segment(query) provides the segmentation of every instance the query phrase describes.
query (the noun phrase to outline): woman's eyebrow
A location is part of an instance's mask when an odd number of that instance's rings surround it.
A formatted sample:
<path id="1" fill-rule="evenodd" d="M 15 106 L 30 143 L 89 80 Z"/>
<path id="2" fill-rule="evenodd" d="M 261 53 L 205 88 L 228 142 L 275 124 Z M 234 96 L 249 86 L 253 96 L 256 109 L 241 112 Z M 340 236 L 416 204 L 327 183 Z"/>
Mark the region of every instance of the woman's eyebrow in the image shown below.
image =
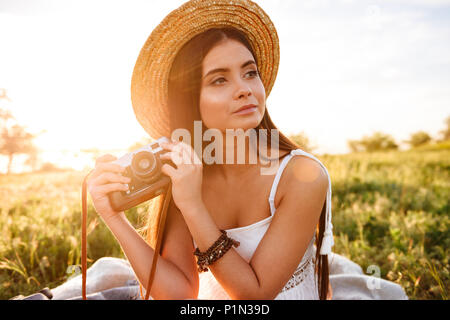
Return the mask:
<path id="1" fill-rule="evenodd" d="M 212 74 L 219 72 L 226 72 L 231 71 L 227 68 L 215 68 L 217 69 L 210 70 L 203 78 L 203 79 Z M 248 61 L 243 64 L 242 64 L 241 68 L 243 68 L 251 64 L 255 64 L 256 65 L 255 61 L 251 60 L 248 60 Z"/>

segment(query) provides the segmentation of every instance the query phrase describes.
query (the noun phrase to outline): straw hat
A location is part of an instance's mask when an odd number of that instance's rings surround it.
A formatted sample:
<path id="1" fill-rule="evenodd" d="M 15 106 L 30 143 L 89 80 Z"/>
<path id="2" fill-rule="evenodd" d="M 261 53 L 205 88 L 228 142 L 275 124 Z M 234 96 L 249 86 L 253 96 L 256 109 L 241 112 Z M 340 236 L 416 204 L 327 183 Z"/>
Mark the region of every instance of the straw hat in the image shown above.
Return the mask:
<path id="1" fill-rule="evenodd" d="M 138 121 L 150 136 L 155 139 L 165 136 L 170 137 L 169 116 L 167 104 L 168 98 L 168 82 L 171 66 L 179 50 L 190 40 L 197 35 L 209 29 L 217 27 L 233 27 L 243 32 L 247 37 L 255 53 L 255 57 L 267 98 L 272 88 L 277 74 L 279 63 L 279 42 L 276 30 L 268 15 L 255 3 L 249 0 L 192 0 L 185 3 L 165 17 L 161 23 L 156 27 L 148 38 L 140 52 L 133 71 L 131 87 L 131 96 L 133 108 Z"/>

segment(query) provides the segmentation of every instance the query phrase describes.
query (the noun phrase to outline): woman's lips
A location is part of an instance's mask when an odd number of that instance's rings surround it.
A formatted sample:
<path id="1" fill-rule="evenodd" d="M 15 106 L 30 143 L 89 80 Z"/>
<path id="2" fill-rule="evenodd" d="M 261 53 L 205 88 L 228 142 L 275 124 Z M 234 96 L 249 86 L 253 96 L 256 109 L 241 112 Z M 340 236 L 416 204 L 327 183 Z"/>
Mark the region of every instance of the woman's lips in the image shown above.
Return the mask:
<path id="1" fill-rule="evenodd" d="M 243 115 L 252 113 L 256 111 L 257 109 L 257 107 L 255 106 L 252 107 L 243 109 L 243 110 L 236 112 L 233 114 L 239 115 Z"/>

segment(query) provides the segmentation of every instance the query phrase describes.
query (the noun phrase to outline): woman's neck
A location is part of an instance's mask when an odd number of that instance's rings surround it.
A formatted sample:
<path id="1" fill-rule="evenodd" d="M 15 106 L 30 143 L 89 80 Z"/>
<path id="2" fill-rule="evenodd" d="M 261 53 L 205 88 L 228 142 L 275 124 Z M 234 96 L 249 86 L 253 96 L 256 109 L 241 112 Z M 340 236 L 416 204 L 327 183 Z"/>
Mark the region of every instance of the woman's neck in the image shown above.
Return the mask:
<path id="1" fill-rule="evenodd" d="M 246 178 L 255 174 L 261 174 L 261 168 L 275 164 L 272 162 L 277 162 L 280 155 L 278 149 L 268 154 L 267 149 L 261 150 L 261 146 L 257 147 L 253 141 L 252 144 L 246 136 L 244 140 L 242 137 L 236 139 L 232 138 L 227 140 L 225 136 L 222 138 L 223 143 L 221 148 L 222 152 L 222 155 L 217 155 L 217 150 L 215 150 L 216 155 L 214 163 L 207 164 L 205 169 L 210 173 L 221 178 L 226 182 L 235 182 Z M 276 159 L 269 164 L 267 157 L 274 159 Z M 218 145 L 215 146 L 220 149 Z"/>
<path id="2" fill-rule="evenodd" d="M 260 165 L 259 162 L 258 152 L 254 148 L 250 148 L 247 143 L 236 143 L 226 143 L 226 140 L 223 140 L 222 154 L 217 157 L 218 162 L 207 165 L 207 170 L 212 173 L 216 174 L 221 177 L 224 181 L 229 182 L 235 181 L 243 178 L 252 172 L 256 171 Z"/>

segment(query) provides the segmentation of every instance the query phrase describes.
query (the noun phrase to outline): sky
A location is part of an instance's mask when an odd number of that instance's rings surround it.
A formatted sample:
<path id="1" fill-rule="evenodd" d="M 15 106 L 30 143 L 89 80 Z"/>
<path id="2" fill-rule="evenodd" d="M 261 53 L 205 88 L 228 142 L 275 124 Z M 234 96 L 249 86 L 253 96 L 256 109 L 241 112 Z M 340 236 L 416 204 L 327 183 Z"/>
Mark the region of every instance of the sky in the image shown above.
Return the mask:
<path id="1" fill-rule="evenodd" d="M 411 133 L 423 130 L 436 138 L 450 112 L 450 0 L 255 0 L 274 22 L 280 41 L 280 63 L 278 75 L 271 93 L 267 100 L 267 107 L 276 126 L 285 134 L 305 133 L 317 148 L 313 152 L 335 154 L 348 152 L 347 140 L 360 138 L 378 131 L 392 135 L 397 141 L 408 139 Z M 11 101 L 1 105 L 12 110 L 14 117 L 32 133 L 42 132 L 35 141 L 47 160 L 81 169 L 93 160 L 78 151 L 85 149 L 102 149 L 119 156 L 129 146 L 147 136 L 138 123 L 132 109 L 130 95 L 131 74 L 140 49 L 151 32 L 168 13 L 185 2 L 177 0 L 154 1 L 132 0 L 123 1 L 13 0 L 0 0 L 0 88 L 5 88 Z"/>

